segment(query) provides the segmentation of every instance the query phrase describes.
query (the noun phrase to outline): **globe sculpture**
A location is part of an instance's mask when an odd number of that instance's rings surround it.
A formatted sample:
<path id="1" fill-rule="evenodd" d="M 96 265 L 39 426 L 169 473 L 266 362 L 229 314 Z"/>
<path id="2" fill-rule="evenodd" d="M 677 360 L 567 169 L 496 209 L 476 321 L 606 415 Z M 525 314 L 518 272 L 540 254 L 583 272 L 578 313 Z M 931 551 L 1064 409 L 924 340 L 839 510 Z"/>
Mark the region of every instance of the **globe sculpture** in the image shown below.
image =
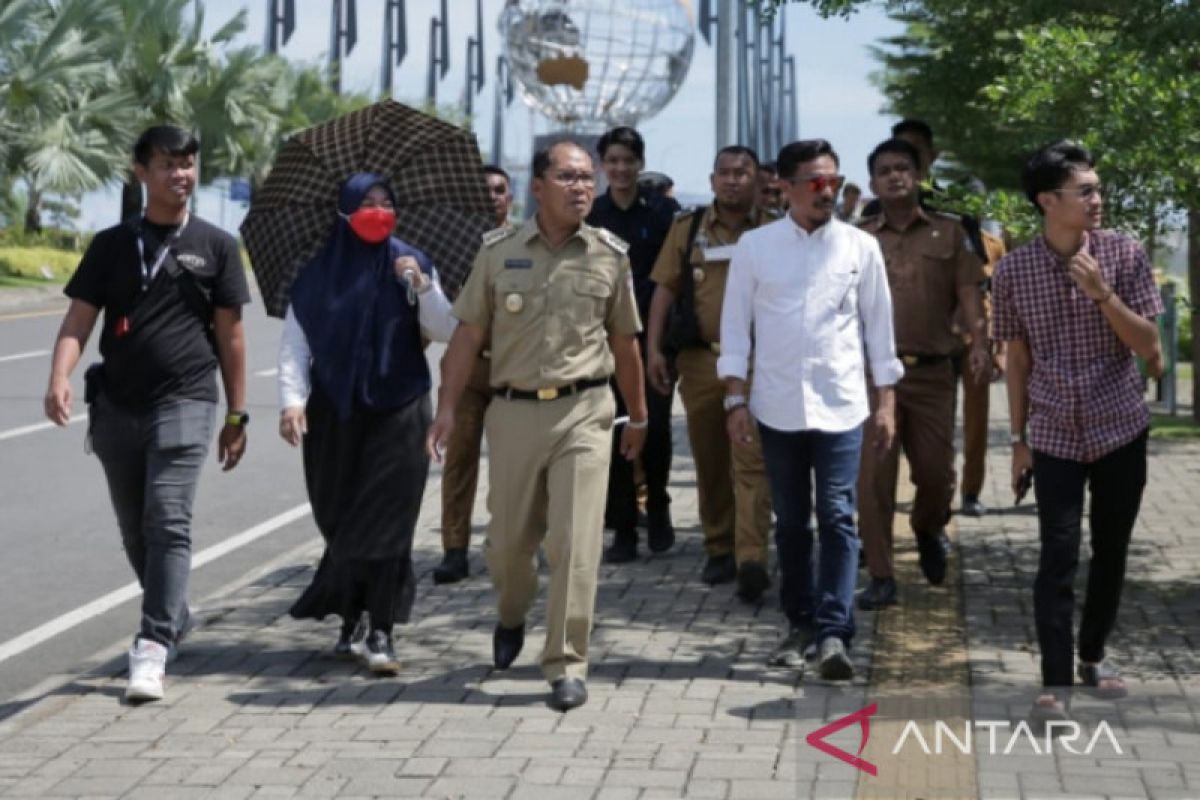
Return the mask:
<path id="1" fill-rule="evenodd" d="M 525 102 L 567 129 L 587 133 L 618 125 L 632 125 L 657 113 L 668 103 L 684 80 L 690 66 L 694 46 L 693 21 L 689 0 L 509 0 L 498 22 L 506 56 Z"/>

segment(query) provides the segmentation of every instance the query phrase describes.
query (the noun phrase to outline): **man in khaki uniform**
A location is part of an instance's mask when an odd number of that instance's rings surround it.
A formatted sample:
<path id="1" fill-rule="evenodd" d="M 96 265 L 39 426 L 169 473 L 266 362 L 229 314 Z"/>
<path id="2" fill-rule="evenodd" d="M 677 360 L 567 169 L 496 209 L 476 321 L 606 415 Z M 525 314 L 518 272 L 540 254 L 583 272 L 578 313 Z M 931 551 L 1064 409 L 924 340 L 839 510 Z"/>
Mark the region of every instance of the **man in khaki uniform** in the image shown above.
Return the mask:
<path id="1" fill-rule="evenodd" d="M 492 355 L 491 385 L 495 394 L 484 419 L 490 450 L 489 531 L 484 551 L 498 596 L 499 620 L 492 639 L 495 667 L 505 670 L 515 660 L 524 642 L 525 619 L 538 588 L 536 553 L 543 546 L 551 570 L 542 669 L 552 688 L 550 705 L 564 711 L 586 703 L 587 655 L 603 539 L 602 530 L 615 403 L 607 383 L 613 373 L 631 416 L 622 435 L 621 456 L 633 460 L 644 443 L 647 421 L 642 365 L 635 337 L 640 329 L 626 244 L 610 232 L 583 224 L 595 194 L 595 171 L 586 149 L 566 140 L 536 154 L 531 188 L 539 209 L 535 217 L 515 231 L 490 232 L 453 310 L 461 322 L 448 347 L 437 415 L 427 438 L 431 456 L 438 460 L 455 424 L 455 413 L 477 353 L 490 338 Z"/>
<path id="2" fill-rule="evenodd" d="M 438 584 L 455 583 L 469 576 L 467 555 L 476 490 L 485 412 L 492 396 L 490 382 L 490 352 L 485 348 L 477 359 L 457 408 L 454 431 L 447 444 L 441 482 L 443 562 L 433 570 L 433 581 Z M 510 227 L 508 217 L 513 197 L 510 177 L 501 167 L 486 164 L 483 169 L 493 205 L 497 230 Z"/>
<path id="3" fill-rule="evenodd" d="M 701 576 L 704 581 L 713 585 L 738 579 L 738 595 L 754 603 L 771 583 L 766 569 L 771 515 L 770 491 L 756 429 L 752 444 L 733 449 L 725 432 L 724 383 L 717 375 L 721 310 L 729 264 L 738 237 L 759 224 L 760 216 L 756 209 L 758 162 L 752 149 L 734 145 L 719 151 L 710 180 L 715 197 L 711 207 L 679 215 L 671 228 L 650 277 L 657 285 L 651 306 L 646 347 L 650 381 L 661 391 L 670 382 L 670 369 L 663 351 L 673 304 L 692 287 L 698 338 L 679 349 L 675 361 L 697 476 L 700 515 L 708 559 Z"/>
<path id="4" fill-rule="evenodd" d="M 959 306 L 969 330 L 977 332 L 969 356 L 969 369 L 974 378 L 986 380 L 990 372 L 986 333 L 981 329 L 982 315 L 979 284 L 982 279 L 981 263 L 969 248 L 959 219 L 929 211 L 920 206 L 917 181 L 921 160 L 917 150 L 907 141 L 892 139 L 877 146 L 868 159 L 872 190 L 881 200 L 881 214 L 864 220 L 860 227 L 877 236 L 885 261 L 893 303 L 896 348 L 906 370 L 896 387 L 896 435 L 893 444 L 882 457 L 864 447 L 858 483 L 859 528 L 872 581 L 857 600 L 861 609 L 876 609 L 897 602 L 893 567 L 893 525 L 900 446 L 908 458 L 916 491 L 910 523 L 916 535 L 921 568 L 928 581 L 936 586 L 944 581 L 949 544 L 945 529 L 955 488 L 953 436 L 956 380 L 951 358 L 959 344 L 951 323 Z"/>
<path id="5" fill-rule="evenodd" d="M 962 404 L 963 434 L 963 474 L 960 487 L 961 495 L 961 513 L 975 517 L 982 517 L 988 511 L 979 498 L 985 479 L 985 461 L 987 445 L 990 385 L 991 381 L 999 379 L 1003 375 L 1004 342 L 997 342 L 992 345 L 991 372 L 988 382 L 980 382 L 973 379 L 968 370 L 962 370 L 963 400 Z M 980 234 L 986 253 L 984 268 L 985 283 L 989 284 L 993 269 L 1006 252 L 1003 240 L 981 229 Z M 964 346 L 970 348 L 975 338 L 963 321 L 959 320 L 960 335 Z M 988 292 L 983 292 L 984 330 L 988 329 L 991 317 L 991 305 Z"/>

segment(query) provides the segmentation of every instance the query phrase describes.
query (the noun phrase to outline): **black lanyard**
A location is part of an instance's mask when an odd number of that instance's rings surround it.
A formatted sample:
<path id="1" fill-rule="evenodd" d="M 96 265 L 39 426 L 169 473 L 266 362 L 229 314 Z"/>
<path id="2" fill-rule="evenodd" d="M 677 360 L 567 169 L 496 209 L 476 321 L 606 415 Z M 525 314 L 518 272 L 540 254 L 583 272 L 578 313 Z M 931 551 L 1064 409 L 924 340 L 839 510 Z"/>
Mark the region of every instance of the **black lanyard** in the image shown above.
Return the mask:
<path id="1" fill-rule="evenodd" d="M 190 214 L 187 214 L 181 224 L 160 245 L 155 254 L 153 263 L 148 265 L 145 260 L 144 238 L 146 229 L 146 221 L 144 217 L 139 223 L 137 231 L 137 239 L 139 254 L 139 262 L 142 273 L 142 290 L 146 291 L 154 277 L 162 265 L 171 249 L 179 240 L 190 219 Z"/>

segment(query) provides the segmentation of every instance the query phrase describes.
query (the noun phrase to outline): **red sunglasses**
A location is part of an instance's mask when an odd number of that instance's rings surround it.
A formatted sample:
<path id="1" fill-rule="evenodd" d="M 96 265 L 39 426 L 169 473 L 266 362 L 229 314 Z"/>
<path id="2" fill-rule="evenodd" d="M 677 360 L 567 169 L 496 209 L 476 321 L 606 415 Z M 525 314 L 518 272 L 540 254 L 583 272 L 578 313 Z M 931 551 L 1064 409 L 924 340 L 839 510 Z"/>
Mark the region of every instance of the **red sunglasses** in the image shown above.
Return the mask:
<path id="1" fill-rule="evenodd" d="M 820 174 L 809 176 L 789 179 L 789 182 L 794 185 L 798 185 L 802 183 L 807 183 L 808 188 L 813 192 L 819 193 L 828 188 L 835 192 L 839 191 L 845 180 L 845 176 L 841 175 L 830 175 Z"/>

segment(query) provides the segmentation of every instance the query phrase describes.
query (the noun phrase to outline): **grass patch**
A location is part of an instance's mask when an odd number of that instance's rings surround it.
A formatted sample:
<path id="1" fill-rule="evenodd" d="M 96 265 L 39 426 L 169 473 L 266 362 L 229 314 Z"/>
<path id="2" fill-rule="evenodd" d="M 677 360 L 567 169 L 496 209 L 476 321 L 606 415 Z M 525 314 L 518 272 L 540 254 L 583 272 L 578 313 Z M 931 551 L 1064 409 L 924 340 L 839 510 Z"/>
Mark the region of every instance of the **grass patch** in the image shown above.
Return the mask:
<path id="1" fill-rule="evenodd" d="M 69 250 L 62 250 L 49 247 L 35 246 L 37 247 L 0 247 L 0 275 L 29 279 L 32 285 L 42 285 L 65 282 L 79 262 L 80 254 Z"/>
<path id="2" fill-rule="evenodd" d="M 0 289 L 16 288 L 20 289 L 33 288 L 40 288 L 56 285 L 56 282 L 40 279 L 36 279 L 0 273 Z"/>
<path id="3" fill-rule="evenodd" d="M 1150 435 L 1151 439 L 1166 440 L 1200 439 L 1200 424 L 1196 423 L 1191 416 L 1173 416 L 1162 414 L 1152 414 Z"/>

